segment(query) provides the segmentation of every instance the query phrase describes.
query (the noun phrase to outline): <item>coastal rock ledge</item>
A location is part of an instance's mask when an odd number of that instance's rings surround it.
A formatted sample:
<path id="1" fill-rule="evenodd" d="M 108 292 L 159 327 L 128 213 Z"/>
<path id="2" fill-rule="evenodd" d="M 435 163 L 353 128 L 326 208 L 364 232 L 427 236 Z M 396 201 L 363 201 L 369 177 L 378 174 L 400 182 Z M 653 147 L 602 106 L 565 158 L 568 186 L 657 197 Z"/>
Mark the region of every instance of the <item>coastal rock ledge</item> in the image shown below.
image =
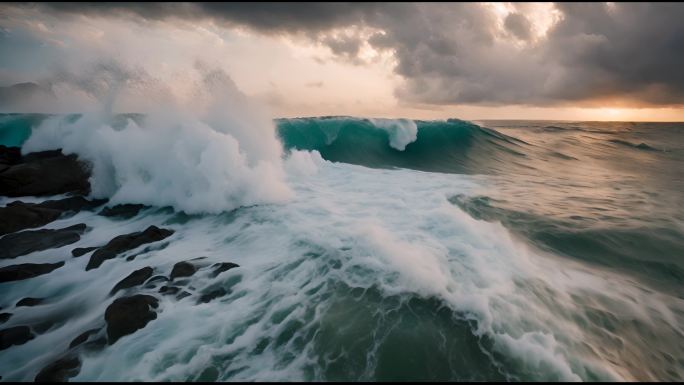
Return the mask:
<path id="1" fill-rule="evenodd" d="M 59 150 L 37 152 L 22 156 L 18 147 L 8 147 L 0 145 L 0 195 L 12 197 L 29 196 L 46 196 L 70 193 L 75 194 L 87 195 L 90 191 L 89 179 L 90 175 L 90 165 L 78 160 L 76 154 L 65 155 Z"/>

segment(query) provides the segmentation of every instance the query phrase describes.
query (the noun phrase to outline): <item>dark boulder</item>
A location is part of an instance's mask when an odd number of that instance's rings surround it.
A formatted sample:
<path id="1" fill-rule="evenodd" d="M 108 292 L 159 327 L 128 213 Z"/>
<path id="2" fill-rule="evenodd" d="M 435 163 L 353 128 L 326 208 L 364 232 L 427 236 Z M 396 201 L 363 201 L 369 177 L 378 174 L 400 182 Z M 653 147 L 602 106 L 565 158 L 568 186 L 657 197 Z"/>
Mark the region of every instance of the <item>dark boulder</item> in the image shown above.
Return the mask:
<path id="1" fill-rule="evenodd" d="M 173 281 L 175 278 L 192 276 L 198 269 L 192 264 L 186 261 L 182 261 L 175 264 L 171 272 L 170 277 Z"/>
<path id="2" fill-rule="evenodd" d="M 50 273 L 50 272 L 63 266 L 64 261 L 56 263 L 40 264 L 34 264 L 30 263 L 24 264 L 12 265 L 0 268 L 0 283 L 26 279 Z"/>
<path id="3" fill-rule="evenodd" d="M 120 204 L 112 207 L 106 207 L 100 211 L 99 215 L 110 217 L 118 217 L 122 218 L 127 219 L 131 218 L 138 214 L 140 210 L 147 206 L 140 204 Z"/>
<path id="4" fill-rule="evenodd" d="M 36 306 L 44 302 L 44 298 L 39 298 L 25 297 L 16 303 L 15 307 L 20 307 L 25 306 L 29 307 Z"/>
<path id="5" fill-rule="evenodd" d="M 50 150 L 35 152 L 30 153 L 22 156 L 20 163 L 29 163 L 41 160 L 64 156 L 61 150 L 58 149 L 54 150 Z"/>
<path id="6" fill-rule="evenodd" d="M 221 273 L 229 270 L 233 268 L 240 267 L 237 264 L 228 262 L 223 262 L 221 263 L 217 263 L 213 265 L 212 266 L 213 270 L 212 272 L 212 276 L 215 277 L 219 275 Z"/>
<path id="7" fill-rule="evenodd" d="M 150 252 L 151 251 L 157 251 L 161 250 L 165 248 L 169 245 L 169 242 L 159 242 L 161 243 L 156 243 L 145 247 L 138 251 L 126 257 L 126 261 L 132 261 L 139 256 Z"/>
<path id="8" fill-rule="evenodd" d="M 90 337 L 92 335 L 98 332 L 101 329 L 92 329 L 85 332 L 84 332 L 72 340 L 72 341 L 69 346 L 70 349 L 80 345 L 87 341 Z"/>
<path id="9" fill-rule="evenodd" d="M 43 208 L 60 210 L 64 212 L 76 212 L 84 210 L 91 210 L 106 203 L 107 199 L 88 200 L 80 196 L 76 196 L 58 200 L 50 200 L 34 205 Z"/>
<path id="10" fill-rule="evenodd" d="M 135 271 L 130 274 L 125 278 L 116 284 L 110 293 L 112 295 L 118 291 L 124 289 L 132 287 L 137 286 L 143 283 L 152 276 L 153 272 L 152 268 L 148 266 L 141 269 Z"/>
<path id="11" fill-rule="evenodd" d="M 161 229 L 155 226 L 151 226 L 141 232 L 137 232 L 118 236 L 109 241 L 107 244 L 96 251 L 92 254 L 86 268 L 88 270 L 97 268 L 106 260 L 114 258 L 121 253 L 135 248 L 144 244 L 159 241 L 168 237 L 174 233 L 174 230 L 165 229 Z"/>
<path id="12" fill-rule="evenodd" d="M 160 283 L 169 281 L 170 280 L 166 277 L 161 275 L 158 275 L 151 278 L 146 282 L 144 287 L 147 288 L 152 288 L 156 287 Z"/>
<path id="13" fill-rule="evenodd" d="M 19 201 L 11 202 L 5 207 L 0 208 L 0 218 L 4 218 L 0 225 L 0 235 L 11 233 L 30 228 L 40 227 L 55 220 L 77 212 L 83 210 L 88 210 L 104 204 L 107 200 L 96 200 L 90 201 L 80 196 L 78 197 L 71 197 L 59 200 L 51 200 L 36 204 L 26 203 Z"/>
<path id="14" fill-rule="evenodd" d="M 80 358 L 75 354 L 69 354 L 62 357 L 43 368 L 36 376 L 34 380 L 36 382 L 65 382 L 70 378 L 75 376 L 79 373 L 81 365 Z"/>
<path id="15" fill-rule="evenodd" d="M 89 247 L 85 248 L 77 248 L 71 251 L 73 257 L 79 257 L 90 252 L 99 248 L 100 247 Z"/>
<path id="16" fill-rule="evenodd" d="M 223 296 L 227 294 L 227 291 L 223 288 L 218 288 L 220 289 L 213 290 L 209 292 L 202 295 L 198 300 L 198 304 L 201 303 L 207 303 L 219 297 Z"/>
<path id="17" fill-rule="evenodd" d="M 21 151 L 19 147 L 8 147 L 0 144 L 0 165 L 11 166 L 20 163 L 22 158 Z"/>
<path id="18" fill-rule="evenodd" d="M 171 286 L 164 286 L 159 289 L 159 293 L 166 295 L 173 295 L 179 292 L 180 290 L 180 288 L 179 287 Z"/>
<path id="19" fill-rule="evenodd" d="M 151 321 L 157 318 L 157 314 L 153 309 L 158 307 L 158 300 L 153 296 L 139 294 L 131 296 L 118 298 L 109 305 L 105 312 L 105 320 L 107 323 L 107 328 L 108 344 L 113 344 L 121 337 L 131 334 L 144 327 Z"/>
<path id="20" fill-rule="evenodd" d="M 0 313 L 0 323 L 4 323 L 10 319 L 12 315 L 12 313 Z"/>
<path id="21" fill-rule="evenodd" d="M 158 275 L 149 279 L 146 283 L 149 284 L 157 282 L 164 282 L 169 281 L 169 278 L 166 277 L 162 275 Z"/>
<path id="22" fill-rule="evenodd" d="M 0 350 L 6 349 L 14 345 L 21 345 L 34 338 L 35 337 L 28 326 L 16 326 L 5 329 L 0 330 Z"/>
<path id="23" fill-rule="evenodd" d="M 14 258 L 37 251 L 60 247 L 80 241 L 80 235 L 84 233 L 87 227 L 83 223 L 60 229 L 52 229 L 28 230 L 16 233 L 6 235 L 0 239 L 0 259 Z"/>
<path id="24" fill-rule="evenodd" d="M 65 155 L 58 151 L 48 151 L 26 155 L 22 157 L 20 162 L 10 165 L 5 164 L 6 168 L 0 172 L 0 195 L 15 197 L 22 196 L 40 196 L 73 193 L 86 195 L 90 192 L 89 177 L 89 167 L 77 159 L 76 155 Z"/>
<path id="25" fill-rule="evenodd" d="M 4 207 L 0 208 L 0 218 L 3 218 L 0 222 L 0 236 L 29 228 L 40 227 L 57 219 L 62 215 L 62 211 L 54 209 L 43 208 L 32 205 L 25 204 L 21 202 L 14 202 Z"/>

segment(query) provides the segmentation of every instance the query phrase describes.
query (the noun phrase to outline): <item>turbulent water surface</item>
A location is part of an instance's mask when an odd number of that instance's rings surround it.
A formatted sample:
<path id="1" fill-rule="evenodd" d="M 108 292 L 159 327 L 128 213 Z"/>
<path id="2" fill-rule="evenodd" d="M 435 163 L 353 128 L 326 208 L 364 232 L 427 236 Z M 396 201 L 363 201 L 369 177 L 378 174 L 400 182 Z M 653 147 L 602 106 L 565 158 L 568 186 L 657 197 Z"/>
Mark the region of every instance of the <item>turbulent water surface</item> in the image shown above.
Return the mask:
<path id="1" fill-rule="evenodd" d="M 272 167 L 268 156 L 244 157 L 231 140 L 213 134 L 205 138 L 183 127 L 162 138 L 134 129 L 145 116 L 123 116 L 92 138 L 69 126 L 83 120 L 76 116 L 4 115 L 0 117 L 0 144 L 24 146 L 24 152 L 56 147 L 96 163 L 94 194 L 111 198 L 114 203 L 143 203 L 151 206 L 130 219 L 107 218 L 86 211 L 44 226 L 52 229 L 85 222 L 91 229 L 76 244 L 0 261 L 0 267 L 16 263 L 67 261 L 62 269 L 28 280 L 0 284 L 0 306 L 7 310 L 23 297 L 47 297 L 47 303 L 19 311 L 3 325 L 46 324 L 35 339 L 1 352 L 0 371 L 3 380 L 30 380 L 84 331 L 101 324 L 111 288 L 132 271 L 149 265 L 166 275 L 176 262 L 204 256 L 210 262 L 235 262 L 241 266 L 216 277 L 200 271 L 189 280 L 188 292 L 224 287 L 228 295 L 202 305 L 189 298 L 160 297 L 157 320 L 105 349 L 85 354 L 80 372 L 73 380 L 684 380 L 684 124 L 514 121 L 422 121 L 331 117 L 276 120 L 283 169 Z M 122 257 L 106 261 L 101 269 L 86 271 L 87 257 L 71 258 L 72 248 L 102 245 L 115 236 L 144 229 L 151 224 L 175 230 L 163 243 L 129 252 L 138 256 L 130 262 Z M 237 137 L 241 149 L 250 144 Z"/>

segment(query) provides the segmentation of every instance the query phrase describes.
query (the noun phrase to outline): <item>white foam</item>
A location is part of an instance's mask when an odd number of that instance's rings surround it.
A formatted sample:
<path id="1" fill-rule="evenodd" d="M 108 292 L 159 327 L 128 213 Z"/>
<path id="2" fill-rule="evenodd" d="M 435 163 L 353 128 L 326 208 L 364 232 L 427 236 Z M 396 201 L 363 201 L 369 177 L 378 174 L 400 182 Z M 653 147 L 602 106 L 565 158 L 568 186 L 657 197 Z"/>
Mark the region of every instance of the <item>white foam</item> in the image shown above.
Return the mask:
<path id="1" fill-rule="evenodd" d="M 372 118 L 370 120 L 373 125 L 380 129 L 387 131 L 390 137 L 390 146 L 400 151 L 404 151 L 407 145 L 413 142 L 417 139 L 417 135 L 418 129 L 416 124 L 413 120 L 407 119 L 394 119 Z"/>
<path id="2" fill-rule="evenodd" d="M 7 285 L 4 306 L 26 296 L 47 297 L 52 304 L 25 309 L 4 326 L 52 318 L 64 305 L 78 308 L 67 322 L 4 354 L 0 367 L 4 379 L 27 381 L 65 349 L 73 338 L 88 328 L 101 325 L 105 307 L 112 301 L 107 292 L 133 270 L 153 265 L 156 274 L 168 274 L 175 262 L 205 256 L 206 265 L 217 262 L 236 262 L 239 267 L 212 278 L 207 269 L 198 271 L 184 288 L 194 295 L 179 301 L 161 296 L 158 318 L 144 328 L 97 353 L 85 355 L 81 371 L 73 380 L 138 380 L 151 381 L 196 379 L 207 367 L 215 367 L 219 380 L 285 380 L 324 379 L 325 342 L 313 339 L 324 321 L 343 329 L 346 319 L 335 319 L 328 311 L 336 299 L 335 283 L 366 289 L 377 288 L 385 295 L 437 298 L 462 317 L 477 321 L 475 333 L 493 341 L 492 348 L 538 379 L 586 380 L 588 370 L 604 379 L 631 379 L 630 374 L 601 355 L 602 342 L 591 329 L 574 322 L 585 310 L 573 297 L 602 299 L 592 307 L 609 310 L 619 318 L 641 320 L 665 334 L 671 326 L 658 320 L 669 317 L 681 323 L 681 301 L 633 287 L 622 277 L 538 254 L 515 241 L 501 225 L 474 220 L 447 201 L 448 196 L 480 189 L 479 178 L 401 170 L 380 170 L 323 161 L 316 152 L 294 152 L 286 163 L 287 179 L 296 194 L 286 204 L 253 206 L 230 213 L 197 217 L 185 224 L 176 223 L 172 215 L 153 208 L 126 222 L 84 213 L 54 222 L 48 227 L 61 227 L 84 221 L 94 228 L 77 243 L 57 250 L 47 250 L 22 257 L 23 262 L 53 261 L 73 248 L 99 245 L 117 235 L 140 230 L 152 224 L 177 230 L 165 248 L 144 253 L 129 263 L 124 258 L 138 249 L 106 262 L 97 270 L 85 271 L 88 256 L 66 259 L 66 265 L 51 274 Z M 229 294 L 206 304 L 195 304 L 199 292 L 220 286 L 230 290 Z M 640 342 L 624 339 L 624 350 L 634 352 Z M 369 333 L 382 334 L 381 325 L 370 324 Z M 369 371 L 377 364 L 377 358 L 368 352 Z"/>
<path id="3" fill-rule="evenodd" d="M 75 121 L 59 116 L 46 119 L 33 133 L 22 148 L 23 153 L 60 148 L 66 153 L 74 153 L 93 164 L 92 196 L 111 198 L 111 203 L 138 203 L 160 206 L 167 205 L 189 213 L 216 213 L 258 203 L 282 203 L 292 196 L 284 180 L 285 174 L 282 167 L 282 148 L 275 136 L 275 126 L 264 112 L 245 98 L 225 74 L 218 72 L 205 73 L 200 88 L 187 108 L 179 102 L 154 106 L 140 123 L 130 119 L 121 127 L 112 125 L 111 104 L 117 101 L 115 96 L 107 95 L 108 102 L 100 109 L 86 112 L 83 117 Z"/>
<path id="4" fill-rule="evenodd" d="M 285 165 L 288 174 L 298 177 L 305 176 L 311 176 L 316 174 L 318 170 L 318 165 L 322 165 L 324 161 L 319 152 L 314 150 L 315 151 L 292 151 L 286 160 Z"/>

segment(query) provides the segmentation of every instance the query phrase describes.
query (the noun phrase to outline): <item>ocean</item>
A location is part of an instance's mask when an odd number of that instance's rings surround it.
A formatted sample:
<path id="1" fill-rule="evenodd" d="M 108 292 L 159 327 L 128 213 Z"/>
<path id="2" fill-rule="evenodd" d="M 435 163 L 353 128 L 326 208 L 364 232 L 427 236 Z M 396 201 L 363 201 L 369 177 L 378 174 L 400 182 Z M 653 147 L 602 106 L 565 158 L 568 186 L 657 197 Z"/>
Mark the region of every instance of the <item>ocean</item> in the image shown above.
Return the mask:
<path id="1" fill-rule="evenodd" d="M 29 381 L 77 336 L 102 321 L 114 285 L 132 271 L 147 266 L 166 273 L 179 261 L 205 257 L 208 262 L 234 262 L 241 266 L 217 276 L 200 271 L 185 282 L 189 292 L 222 287 L 228 294 L 207 304 L 161 296 L 157 318 L 142 329 L 101 350 L 83 353 L 81 370 L 71 381 L 163 381 L 312 380 L 333 381 L 450 380 L 503 381 L 684 380 L 684 123 L 418 120 L 339 117 L 277 119 L 272 123 L 255 122 L 264 129 L 251 134 L 218 128 L 213 122 L 184 123 L 165 117 L 149 121 L 144 115 L 118 115 L 106 122 L 76 115 L 1 114 L 0 143 L 27 152 L 58 148 L 94 163 L 92 196 L 109 198 L 111 203 L 141 203 L 149 206 L 130 219 L 108 218 L 86 210 L 44 226 L 56 229 L 84 222 L 91 228 L 76 244 L 21 256 L 22 263 L 67 262 L 62 269 L 28 280 L 0 284 L 0 306 L 6 309 L 23 297 L 47 298 L 49 303 L 20 311 L 3 325 L 45 324 L 36 338 L 0 354 L 2 380 Z M 129 252 L 135 259 L 114 258 L 97 270 L 85 271 L 86 257 L 71 258 L 72 248 L 102 245 L 117 235 L 141 230 L 152 224 L 175 230 L 174 235 L 159 244 Z M 14 200 L 37 203 L 45 198 L 0 198 L 2 206 Z M 17 262 L 0 259 L 0 268 Z"/>

